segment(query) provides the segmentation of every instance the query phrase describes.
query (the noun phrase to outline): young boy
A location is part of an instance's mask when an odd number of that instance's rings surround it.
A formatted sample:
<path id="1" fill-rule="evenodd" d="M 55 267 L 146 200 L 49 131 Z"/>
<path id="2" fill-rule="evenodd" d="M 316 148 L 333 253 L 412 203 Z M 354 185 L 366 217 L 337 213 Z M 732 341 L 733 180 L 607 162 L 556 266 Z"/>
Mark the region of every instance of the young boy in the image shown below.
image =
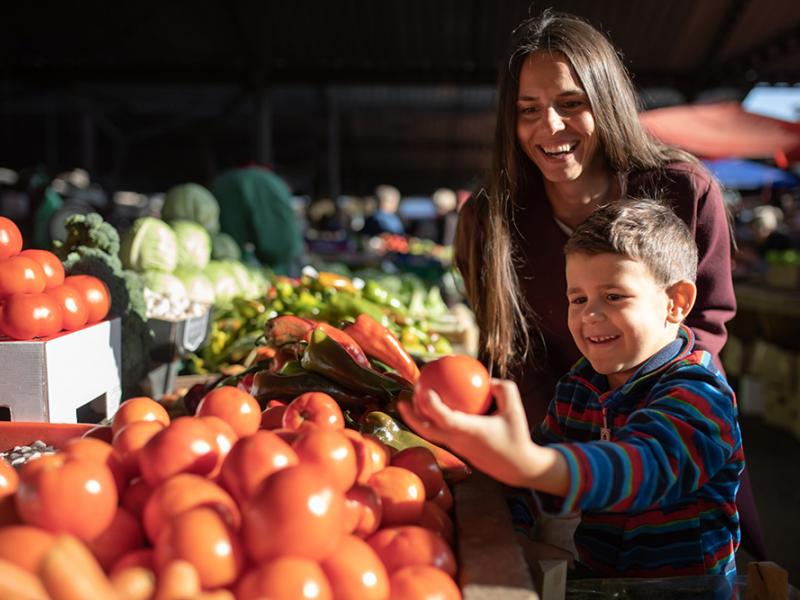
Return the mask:
<path id="1" fill-rule="evenodd" d="M 545 513 L 563 515 L 581 511 L 581 522 L 574 535 L 580 562 L 598 576 L 656 577 L 677 575 L 735 573 L 734 554 L 740 540 L 735 499 L 743 455 L 734 394 L 705 351 L 693 351 L 694 334 L 682 324 L 695 302 L 697 250 L 689 229 L 668 207 L 651 200 L 625 200 L 599 209 L 575 231 L 565 247 L 569 330 L 584 357 L 559 381 L 545 421 L 530 435 L 517 388 L 513 382 L 493 380 L 492 389 L 498 408 L 493 415 L 479 416 L 449 410 L 434 393 L 416 395 L 412 405 L 403 403 L 399 409 L 410 426 L 433 441 L 447 445 L 479 469 L 508 485 L 532 489 Z"/>

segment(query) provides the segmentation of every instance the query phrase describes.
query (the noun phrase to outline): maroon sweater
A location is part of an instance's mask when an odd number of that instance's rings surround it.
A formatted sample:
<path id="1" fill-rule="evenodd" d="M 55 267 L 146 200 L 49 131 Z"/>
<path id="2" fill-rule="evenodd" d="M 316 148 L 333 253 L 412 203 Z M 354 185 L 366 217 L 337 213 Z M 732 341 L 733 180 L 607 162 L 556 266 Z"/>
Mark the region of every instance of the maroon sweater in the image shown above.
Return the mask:
<path id="1" fill-rule="evenodd" d="M 515 213 L 516 227 L 512 233 L 520 259 L 517 272 L 528 303 L 538 317 L 538 335 L 536 322 L 530 323 L 537 349 L 527 365 L 513 373 L 512 377 L 519 385 L 530 425 L 538 424 L 544 417 L 558 378 L 568 371 L 580 356 L 567 327 L 567 311 L 564 246 L 569 237 L 555 222 L 541 182 L 537 180 L 523 196 L 531 199 Z M 694 233 L 699 252 L 697 280 L 698 294 L 696 303 L 686 322 L 696 332 L 696 348 L 709 352 L 719 366 L 719 354 L 727 338 L 725 323 L 735 315 L 735 301 L 731 273 L 731 246 L 729 225 L 719 186 L 700 166 L 678 162 L 661 172 L 633 173 L 623 178 L 623 196 L 661 199 L 668 202 Z M 462 232 L 474 231 L 475 203 L 487 200 L 473 196 L 460 211 Z M 456 260 L 463 269 L 464 248 L 456 247 Z M 459 235 L 460 243 L 478 240 L 480 235 Z"/>

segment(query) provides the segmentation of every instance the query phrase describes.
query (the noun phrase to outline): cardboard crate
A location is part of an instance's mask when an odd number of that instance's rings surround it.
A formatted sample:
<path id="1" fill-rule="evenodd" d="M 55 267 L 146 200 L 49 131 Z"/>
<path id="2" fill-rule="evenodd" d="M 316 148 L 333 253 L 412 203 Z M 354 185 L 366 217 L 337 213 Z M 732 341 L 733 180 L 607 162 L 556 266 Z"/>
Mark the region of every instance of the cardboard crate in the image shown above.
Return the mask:
<path id="1" fill-rule="evenodd" d="M 121 394 L 120 372 L 121 362 L 121 336 L 120 319 L 116 318 L 70 332 L 64 332 L 46 339 L 31 341 L 0 340 L 0 407 L 6 408 L 5 420 L 18 421 L 64 423 L 97 422 L 114 414 L 119 406 Z"/>

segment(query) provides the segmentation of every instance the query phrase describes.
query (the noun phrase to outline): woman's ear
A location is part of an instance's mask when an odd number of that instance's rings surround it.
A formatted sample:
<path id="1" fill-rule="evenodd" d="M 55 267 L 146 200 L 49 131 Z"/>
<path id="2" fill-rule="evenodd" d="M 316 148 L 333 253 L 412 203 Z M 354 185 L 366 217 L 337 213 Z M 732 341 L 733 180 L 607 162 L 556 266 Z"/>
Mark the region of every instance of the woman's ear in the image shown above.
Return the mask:
<path id="1" fill-rule="evenodd" d="M 666 291 L 669 298 L 668 308 L 667 321 L 673 323 L 680 323 L 687 317 L 695 302 L 697 294 L 697 288 L 694 282 L 687 280 L 682 280 L 669 287 Z"/>

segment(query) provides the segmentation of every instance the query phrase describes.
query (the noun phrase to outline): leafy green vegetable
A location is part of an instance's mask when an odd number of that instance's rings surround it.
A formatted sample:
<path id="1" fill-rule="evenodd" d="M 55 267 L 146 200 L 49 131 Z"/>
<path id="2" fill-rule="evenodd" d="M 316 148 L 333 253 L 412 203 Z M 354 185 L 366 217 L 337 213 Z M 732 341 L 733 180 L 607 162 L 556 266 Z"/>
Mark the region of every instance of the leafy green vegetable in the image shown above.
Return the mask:
<path id="1" fill-rule="evenodd" d="M 227 259 L 234 260 L 240 260 L 242 256 L 242 252 L 240 247 L 234 238 L 230 235 L 224 232 L 218 232 L 212 236 L 212 249 L 211 258 L 214 260 L 223 260 Z"/>
<path id="2" fill-rule="evenodd" d="M 215 291 L 210 279 L 199 269 L 188 268 L 179 266 L 173 274 L 182 282 L 186 290 L 189 300 L 205 304 L 213 304 L 215 300 Z"/>
<path id="3" fill-rule="evenodd" d="M 142 278 L 144 282 L 144 287 L 158 294 L 170 297 L 175 300 L 181 300 L 187 298 L 187 292 L 185 287 L 181 280 L 173 274 L 157 271 L 149 271 L 142 274 Z"/>
<path id="4" fill-rule="evenodd" d="M 170 223 L 176 237 L 178 252 L 177 263 L 179 267 L 185 267 L 203 269 L 211 259 L 211 238 L 207 231 L 200 225 L 194 222 L 185 220 L 177 220 Z"/>
<path id="5" fill-rule="evenodd" d="M 154 270 L 170 273 L 177 267 L 178 255 L 178 247 L 176 235 L 170 227 L 163 221 L 150 217 L 141 217 L 135 221 L 132 227 L 123 237 L 120 250 L 120 256 L 125 267 L 141 272 Z"/>
<path id="6" fill-rule="evenodd" d="M 198 223 L 206 230 L 212 233 L 219 231 L 219 205 L 216 199 L 209 190 L 199 184 L 191 183 L 185 183 L 174 186 L 167 191 L 161 213 L 162 218 L 167 221 L 176 220 L 188 220 Z"/>

